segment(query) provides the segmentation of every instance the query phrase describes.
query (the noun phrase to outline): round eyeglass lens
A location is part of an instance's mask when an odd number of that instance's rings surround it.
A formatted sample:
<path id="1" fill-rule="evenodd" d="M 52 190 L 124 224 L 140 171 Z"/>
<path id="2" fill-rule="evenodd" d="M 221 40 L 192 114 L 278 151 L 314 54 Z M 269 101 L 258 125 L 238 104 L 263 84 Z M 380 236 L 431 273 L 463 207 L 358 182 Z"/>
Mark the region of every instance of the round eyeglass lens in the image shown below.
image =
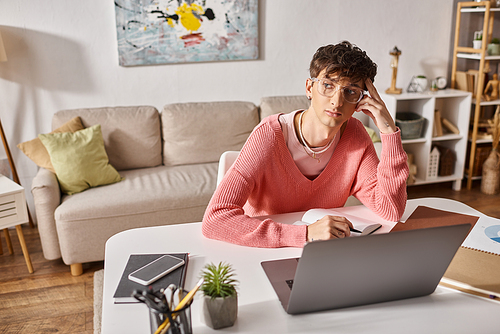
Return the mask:
<path id="1" fill-rule="evenodd" d="M 319 80 L 318 90 L 320 94 L 330 98 L 334 95 L 336 91 L 340 89 L 342 93 L 344 100 L 350 103 L 355 103 L 359 102 L 362 98 L 363 94 L 362 90 L 351 87 L 339 86 L 332 81 L 324 78 Z"/>

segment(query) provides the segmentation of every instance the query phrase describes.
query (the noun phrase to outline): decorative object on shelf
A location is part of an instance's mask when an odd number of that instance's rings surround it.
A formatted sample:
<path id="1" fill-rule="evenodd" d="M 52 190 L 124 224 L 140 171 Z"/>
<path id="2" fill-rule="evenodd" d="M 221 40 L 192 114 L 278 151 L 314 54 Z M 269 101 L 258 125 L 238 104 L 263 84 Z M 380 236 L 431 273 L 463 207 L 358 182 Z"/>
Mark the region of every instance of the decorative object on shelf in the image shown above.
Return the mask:
<path id="1" fill-rule="evenodd" d="M 438 176 L 449 176 L 454 174 L 454 170 L 456 159 L 456 155 L 454 151 L 449 148 L 442 146 L 440 146 L 436 145 L 436 147 L 439 151 L 440 154 L 439 161 Z"/>
<path id="2" fill-rule="evenodd" d="M 447 85 L 447 79 L 444 77 L 440 77 L 442 76 L 438 77 L 435 80 L 437 84 L 437 88 L 440 90 L 446 89 Z"/>
<path id="3" fill-rule="evenodd" d="M 439 167 L 440 153 L 437 147 L 433 147 L 433 148 L 429 156 L 428 164 L 427 169 L 427 178 L 431 179 L 433 178 L 437 178 L 438 174 Z"/>
<path id="4" fill-rule="evenodd" d="M 259 40 L 258 35 L 258 0 L 226 0 L 209 2 L 200 0 L 182 1 L 160 1 L 122 0 L 114 2 L 116 21 L 119 61 L 120 66 L 151 65 L 159 64 L 257 59 L 259 54 L 258 49 Z"/>
<path id="5" fill-rule="evenodd" d="M 497 38 L 493 38 L 490 44 L 488 44 L 487 49 L 488 54 L 491 55 L 500 55 L 500 40 Z"/>
<path id="6" fill-rule="evenodd" d="M 494 73 L 492 79 L 488 81 L 488 82 L 484 90 L 483 94 L 486 101 L 490 101 L 497 100 L 499 97 L 499 85 L 498 74 Z"/>
<path id="7" fill-rule="evenodd" d="M 407 89 L 407 92 L 412 93 L 421 93 L 425 91 L 427 87 L 428 83 L 426 76 L 420 75 L 416 76 L 413 76 L 411 80 Z"/>
<path id="8" fill-rule="evenodd" d="M 500 154 L 498 151 L 498 146 L 500 138 L 500 104 L 497 108 L 493 118 L 493 120 L 488 120 L 493 130 L 493 135 L 492 148 L 491 152 L 486 160 L 483 165 L 482 177 L 481 184 L 481 192 L 492 195 L 498 193 L 500 188 Z"/>
<path id="9" fill-rule="evenodd" d="M 401 88 L 396 88 L 396 82 L 398 65 L 399 57 L 401 54 L 401 50 L 399 50 L 396 45 L 390 52 L 390 55 L 393 56 L 390 65 L 392 69 L 392 73 L 391 86 L 385 92 L 388 94 L 399 94 L 403 93 Z"/>
<path id="10" fill-rule="evenodd" d="M 396 126 L 400 127 L 401 135 L 401 139 L 413 139 L 422 137 L 422 133 L 425 123 L 425 118 L 424 118 L 418 114 L 411 112 L 396 112 Z"/>
<path id="11" fill-rule="evenodd" d="M 482 47 L 483 30 L 474 32 L 473 48 L 476 49 L 481 49 Z"/>
<path id="12" fill-rule="evenodd" d="M 204 282 L 201 288 L 204 294 L 203 305 L 203 314 L 206 325 L 214 329 L 219 329 L 233 326 L 237 317 L 238 307 L 237 292 L 235 288 L 237 282 L 234 278 L 235 274 L 231 265 L 226 263 L 221 262 L 217 265 L 211 263 L 206 265 L 203 270 L 202 275 Z"/>
<path id="13" fill-rule="evenodd" d="M 431 83 L 431 85 L 430 89 L 432 92 L 436 92 L 438 91 L 437 80 L 435 79 L 433 79 Z"/>

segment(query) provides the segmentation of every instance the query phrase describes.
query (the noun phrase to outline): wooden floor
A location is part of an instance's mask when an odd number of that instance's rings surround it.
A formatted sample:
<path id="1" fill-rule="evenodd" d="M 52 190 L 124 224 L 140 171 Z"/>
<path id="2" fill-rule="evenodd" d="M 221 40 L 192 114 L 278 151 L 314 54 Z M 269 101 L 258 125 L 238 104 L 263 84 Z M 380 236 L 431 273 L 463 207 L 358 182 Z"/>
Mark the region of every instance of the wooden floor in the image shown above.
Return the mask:
<path id="1" fill-rule="evenodd" d="M 37 229 L 32 229 L 27 225 L 23 225 L 23 229 L 35 271 L 29 275 L 15 231 L 10 231 L 15 254 L 10 255 L 7 249 L 5 238 L 2 231 L 1 236 L 3 253 L 0 257 L 0 333 L 43 333 L 47 332 L 70 333 L 93 333 L 93 272 L 104 267 L 103 261 L 84 265 L 84 275 L 77 277 L 72 277 L 67 266 L 61 260 L 49 261 L 44 259 Z M 492 217 L 500 218 L 500 195 L 485 195 L 480 192 L 480 183 L 476 180 L 471 191 L 463 189 L 458 192 L 452 190 L 451 183 L 436 184 L 421 186 L 413 186 L 408 188 L 408 195 L 409 199 L 424 197 L 440 197 L 458 200 Z"/>

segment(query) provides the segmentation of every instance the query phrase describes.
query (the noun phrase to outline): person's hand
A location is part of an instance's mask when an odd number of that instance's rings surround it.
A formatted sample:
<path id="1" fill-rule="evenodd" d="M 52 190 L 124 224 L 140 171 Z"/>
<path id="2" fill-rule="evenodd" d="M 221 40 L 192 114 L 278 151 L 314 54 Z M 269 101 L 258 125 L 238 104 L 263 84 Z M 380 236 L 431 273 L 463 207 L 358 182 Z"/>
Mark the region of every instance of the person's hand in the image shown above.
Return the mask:
<path id="1" fill-rule="evenodd" d="M 321 240 L 325 240 L 337 238 L 342 238 L 350 236 L 350 230 L 353 226 L 351 222 L 344 217 L 327 215 L 321 219 L 312 224 L 307 226 L 307 241 Z"/>
<path id="2" fill-rule="evenodd" d="M 371 96 L 365 96 L 358 104 L 356 111 L 358 112 L 362 112 L 369 116 L 373 121 L 380 131 L 382 133 L 392 133 L 397 131 L 397 129 L 393 119 L 390 114 L 372 82 L 370 79 L 366 79 L 365 84 Z"/>

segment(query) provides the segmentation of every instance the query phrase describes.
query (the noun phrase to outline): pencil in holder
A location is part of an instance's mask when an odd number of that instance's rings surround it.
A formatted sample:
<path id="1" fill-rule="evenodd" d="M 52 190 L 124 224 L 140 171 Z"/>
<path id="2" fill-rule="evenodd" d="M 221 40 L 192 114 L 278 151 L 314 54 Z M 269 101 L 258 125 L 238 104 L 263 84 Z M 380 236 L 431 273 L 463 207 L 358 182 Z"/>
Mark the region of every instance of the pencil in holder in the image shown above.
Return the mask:
<path id="1" fill-rule="evenodd" d="M 149 311 L 150 324 L 150 328 L 151 334 L 159 333 L 174 334 L 192 334 L 191 311 L 191 307 L 192 301 L 186 305 L 182 308 L 176 311 L 161 312 L 155 309 L 148 307 Z M 159 327 L 165 328 L 158 332 Z M 168 320 L 167 326 L 164 325 L 166 320 Z M 184 292 L 184 297 L 186 294 Z"/>

